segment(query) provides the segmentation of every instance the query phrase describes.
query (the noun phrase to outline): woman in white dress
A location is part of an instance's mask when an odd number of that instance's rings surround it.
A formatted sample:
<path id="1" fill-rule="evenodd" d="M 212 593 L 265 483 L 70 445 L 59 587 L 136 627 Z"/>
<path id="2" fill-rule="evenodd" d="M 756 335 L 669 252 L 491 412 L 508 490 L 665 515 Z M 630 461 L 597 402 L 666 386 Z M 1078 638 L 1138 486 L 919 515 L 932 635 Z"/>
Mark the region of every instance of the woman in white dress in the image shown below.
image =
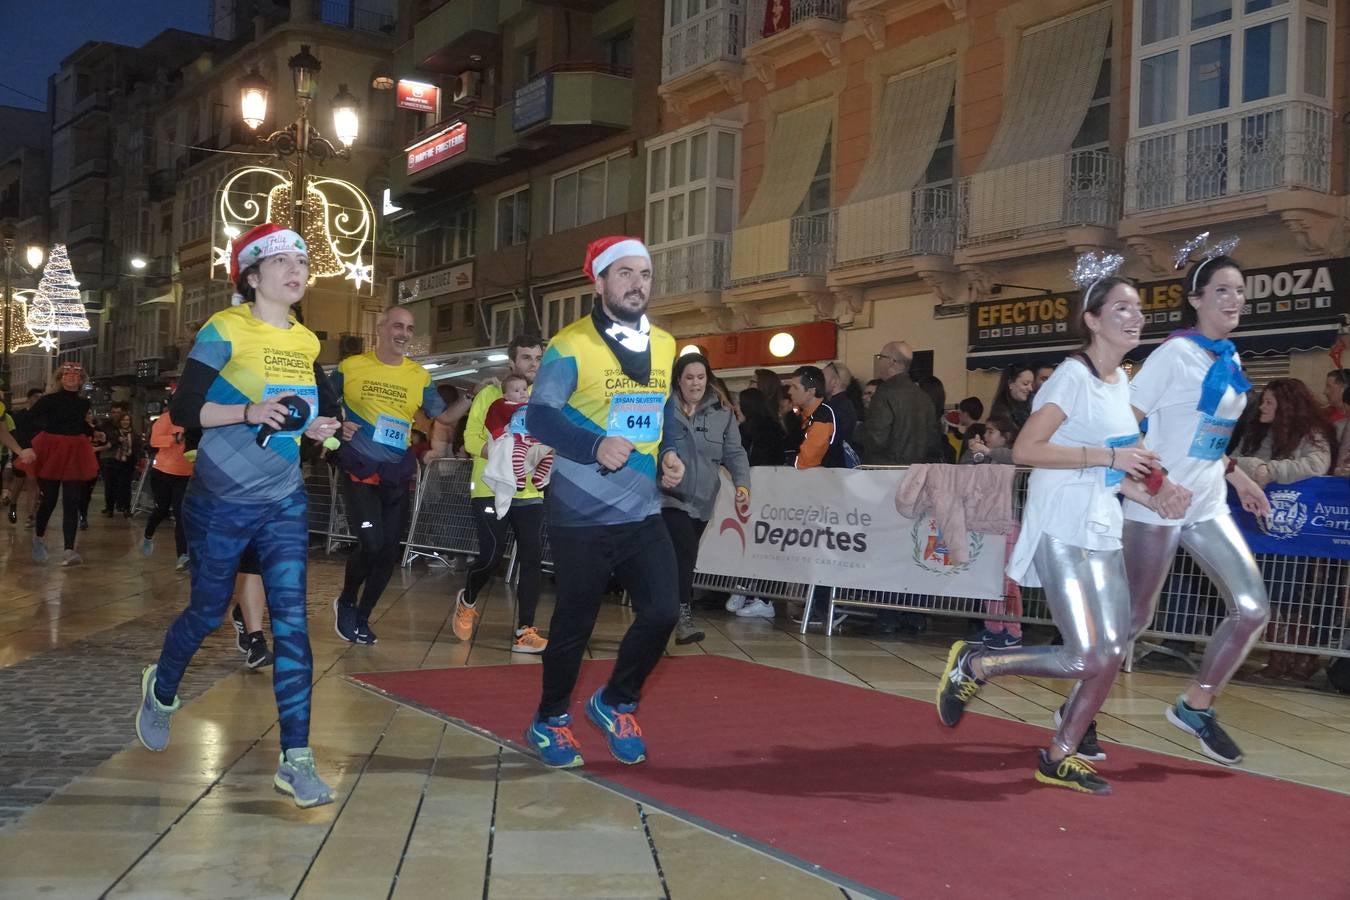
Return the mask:
<path id="1" fill-rule="evenodd" d="M 1225 453 L 1232 431 L 1247 403 L 1248 384 L 1229 336 L 1238 325 L 1245 300 L 1243 272 L 1229 256 L 1216 253 L 1191 266 L 1185 281 L 1187 296 L 1181 308 L 1194 325 L 1175 334 L 1149 356 L 1131 384 L 1131 401 L 1139 417 L 1148 417 L 1147 445 L 1158 453 L 1171 478 L 1190 489 L 1194 499 L 1184 517 L 1168 517 L 1130 501 L 1125 504 L 1124 546 L 1134 608 L 1129 629 L 1133 640 L 1151 623 L 1160 593 L 1180 544 L 1219 590 L 1227 612 L 1208 644 L 1196 678 L 1167 711 L 1168 721 L 1197 738 L 1205 755 L 1230 765 L 1242 760 L 1242 751 L 1218 723 L 1212 703 L 1245 658 L 1270 616 L 1270 605 L 1262 576 L 1229 511 L 1225 481 L 1233 486 L 1244 509 L 1258 516 L 1268 516 L 1271 510 L 1264 491 Z"/>

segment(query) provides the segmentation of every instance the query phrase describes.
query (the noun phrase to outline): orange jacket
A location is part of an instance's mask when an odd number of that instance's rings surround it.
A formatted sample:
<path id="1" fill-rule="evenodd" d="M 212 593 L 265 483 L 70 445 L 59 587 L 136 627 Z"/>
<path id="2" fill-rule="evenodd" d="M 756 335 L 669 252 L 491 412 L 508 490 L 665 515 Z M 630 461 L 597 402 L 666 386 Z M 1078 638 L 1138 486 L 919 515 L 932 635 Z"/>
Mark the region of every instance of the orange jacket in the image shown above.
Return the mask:
<path id="1" fill-rule="evenodd" d="M 191 476 L 194 464 L 185 458 L 183 441 L 184 429 L 174 424 L 167 410 L 157 418 L 152 427 L 150 439 L 151 446 L 158 448 L 153 465 L 155 469 L 169 475 L 182 476 Z"/>

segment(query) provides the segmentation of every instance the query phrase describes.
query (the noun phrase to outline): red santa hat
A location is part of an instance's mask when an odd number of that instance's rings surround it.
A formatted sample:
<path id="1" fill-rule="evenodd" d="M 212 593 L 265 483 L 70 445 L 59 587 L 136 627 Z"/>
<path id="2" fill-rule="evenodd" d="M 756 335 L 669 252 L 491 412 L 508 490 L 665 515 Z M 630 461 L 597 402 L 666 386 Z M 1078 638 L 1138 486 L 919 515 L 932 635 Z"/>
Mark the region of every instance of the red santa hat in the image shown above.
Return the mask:
<path id="1" fill-rule="evenodd" d="M 618 259 L 630 256 L 644 257 L 650 265 L 651 259 L 650 254 L 645 244 L 640 239 L 624 236 L 609 236 L 592 241 L 588 246 L 583 271 L 589 280 L 593 281 L 609 266 Z"/>
<path id="2" fill-rule="evenodd" d="M 305 241 L 296 231 L 271 223 L 265 223 L 254 228 L 235 238 L 231 246 L 230 269 L 230 280 L 237 284 L 241 272 L 264 258 L 284 252 L 298 252 L 308 254 L 308 249 Z"/>

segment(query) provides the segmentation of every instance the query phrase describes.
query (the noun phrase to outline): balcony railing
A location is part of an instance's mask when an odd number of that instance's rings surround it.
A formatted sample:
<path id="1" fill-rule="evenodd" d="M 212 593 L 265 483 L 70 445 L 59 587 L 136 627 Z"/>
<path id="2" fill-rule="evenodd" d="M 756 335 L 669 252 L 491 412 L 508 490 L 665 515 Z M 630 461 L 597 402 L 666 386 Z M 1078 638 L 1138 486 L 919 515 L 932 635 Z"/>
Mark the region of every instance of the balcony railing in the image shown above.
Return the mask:
<path id="1" fill-rule="evenodd" d="M 653 250 L 653 274 L 652 299 L 696 293 L 720 291 L 729 281 L 730 241 L 728 237 L 717 237 L 691 243 Z"/>
<path id="2" fill-rule="evenodd" d="M 824 275 L 832 256 L 832 211 L 823 211 L 778 222 L 738 229 L 733 238 L 732 287 L 785 278 Z"/>
<path id="3" fill-rule="evenodd" d="M 1274 189 L 1304 188 L 1324 192 L 1330 189 L 1332 111 L 1309 103 L 1287 102 L 1132 138 L 1127 147 L 1128 183 L 1126 193 L 1126 213 L 1137 213 Z"/>
<path id="4" fill-rule="evenodd" d="M 1105 151 L 1091 150 L 1040 158 L 960 179 L 958 246 L 963 247 L 1016 239 L 1078 226 L 1114 227 L 1120 215 L 1122 170 L 1120 159 Z"/>
<path id="5" fill-rule="evenodd" d="M 909 256 L 928 255 L 952 255 L 956 238 L 956 207 L 953 190 L 945 188 L 921 188 L 845 205 L 836 211 L 834 250 L 834 266 L 849 266 L 888 261 Z"/>
<path id="6" fill-rule="evenodd" d="M 721 60 L 738 61 L 746 32 L 745 8 L 742 0 L 722 0 L 719 5 L 666 30 L 664 38 L 663 81 L 668 81 L 701 67 Z"/>
<path id="7" fill-rule="evenodd" d="M 312 15 L 315 20 L 331 26 L 361 31 L 392 34 L 395 26 L 395 16 L 386 11 L 366 7 L 352 0 L 312 0 Z"/>
<path id="8" fill-rule="evenodd" d="M 770 24 L 766 19 L 766 6 L 778 0 L 748 0 L 746 16 L 746 46 L 750 46 L 761 39 L 782 31 L 805 20 L 814 18 L 843 23 L 845 19 L 844 10 L 844 0 L 787 0 L 789 17 L 786 25 L 769 34 L 765 34 L 766 26 Z"/>

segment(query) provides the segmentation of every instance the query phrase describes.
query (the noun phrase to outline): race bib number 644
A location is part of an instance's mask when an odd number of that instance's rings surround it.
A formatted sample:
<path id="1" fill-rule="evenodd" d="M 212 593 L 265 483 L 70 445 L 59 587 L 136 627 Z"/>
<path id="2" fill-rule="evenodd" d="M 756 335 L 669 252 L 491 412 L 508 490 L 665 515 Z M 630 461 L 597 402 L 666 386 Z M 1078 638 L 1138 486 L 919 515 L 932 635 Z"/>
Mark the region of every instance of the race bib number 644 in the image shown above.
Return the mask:
<path id="1" fill-rule="evenodd" d="M 661 393 L 631 393 L 614 395 L 611 402 L 606 431 L 607 436 L 625 438 L 634 444 L 654 442 L 660 440 L 665 397 Z"/>

